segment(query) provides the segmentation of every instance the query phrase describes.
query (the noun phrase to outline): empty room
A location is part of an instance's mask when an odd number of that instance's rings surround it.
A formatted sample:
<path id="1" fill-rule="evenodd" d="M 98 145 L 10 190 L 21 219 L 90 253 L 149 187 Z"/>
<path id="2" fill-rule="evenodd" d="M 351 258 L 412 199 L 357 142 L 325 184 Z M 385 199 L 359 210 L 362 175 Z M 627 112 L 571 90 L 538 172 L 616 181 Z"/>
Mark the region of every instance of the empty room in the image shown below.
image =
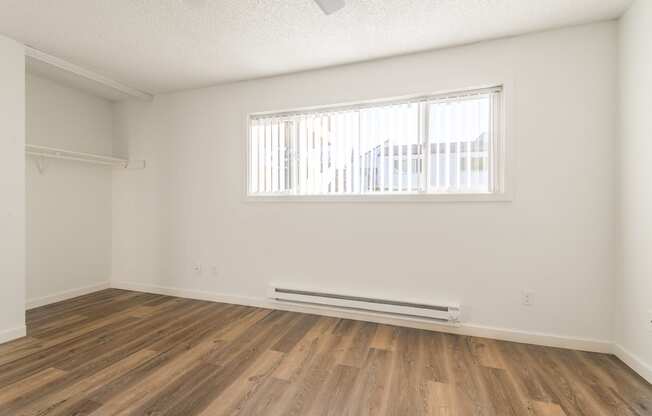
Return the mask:
<path id="1" fill-rule="evenodd" d="M 304 416 L 652 416 L 652 0 L 58 0 L 1 0 L 0 5 L 0 416 Z"/>

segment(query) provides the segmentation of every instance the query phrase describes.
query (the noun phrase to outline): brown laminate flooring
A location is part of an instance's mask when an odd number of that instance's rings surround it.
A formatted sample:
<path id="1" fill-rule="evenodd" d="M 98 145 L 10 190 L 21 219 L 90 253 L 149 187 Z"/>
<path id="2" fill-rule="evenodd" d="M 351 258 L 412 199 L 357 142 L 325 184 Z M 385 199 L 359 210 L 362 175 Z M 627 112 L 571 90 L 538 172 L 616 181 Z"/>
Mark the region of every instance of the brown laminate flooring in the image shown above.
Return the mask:
<path id="1" fill-rule="evenodd" d="M 350 320 L 185 299 L 110 289 L 28 311 L 28 337 L 0 345 L 0 415 L 27 415 L 157 415 L 398 415 L 539 415 L 543 416 L 600 415 L 652 415 L 652 386 L 613 356 L 483 339 Z"/>

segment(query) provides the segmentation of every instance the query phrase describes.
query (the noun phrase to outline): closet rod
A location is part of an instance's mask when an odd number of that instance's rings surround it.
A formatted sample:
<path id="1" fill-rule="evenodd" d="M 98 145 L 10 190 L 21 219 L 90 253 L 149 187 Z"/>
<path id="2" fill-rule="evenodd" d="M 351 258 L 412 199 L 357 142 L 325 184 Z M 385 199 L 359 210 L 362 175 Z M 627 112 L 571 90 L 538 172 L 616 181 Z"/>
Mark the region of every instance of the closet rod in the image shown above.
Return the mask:
<path id="1" fill-rule="evenodd" d="M 26 154 L 31 156 L 58 159 L 78 161 L 83 162 L 127 168 L 144 168 L 144 161 L 131 161 L 127 159 L 89 153 L 68 150 L 43 146 L 26 144 L 25 148 Z"/>

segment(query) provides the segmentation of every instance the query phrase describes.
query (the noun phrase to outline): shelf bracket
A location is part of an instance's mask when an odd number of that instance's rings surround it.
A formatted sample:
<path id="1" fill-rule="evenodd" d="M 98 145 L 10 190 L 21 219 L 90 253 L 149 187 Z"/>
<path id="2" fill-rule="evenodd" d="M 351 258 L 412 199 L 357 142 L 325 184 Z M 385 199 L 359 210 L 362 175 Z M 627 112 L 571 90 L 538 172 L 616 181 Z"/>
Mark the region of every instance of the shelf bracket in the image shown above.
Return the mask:
<path id="1" fill-rule="evenodd" d="M 39 156 L 35 158 L 35 163 L 39 172 L 39 174 L 43 175 L 47 167 L 47 162 L 44 156 Z"/>

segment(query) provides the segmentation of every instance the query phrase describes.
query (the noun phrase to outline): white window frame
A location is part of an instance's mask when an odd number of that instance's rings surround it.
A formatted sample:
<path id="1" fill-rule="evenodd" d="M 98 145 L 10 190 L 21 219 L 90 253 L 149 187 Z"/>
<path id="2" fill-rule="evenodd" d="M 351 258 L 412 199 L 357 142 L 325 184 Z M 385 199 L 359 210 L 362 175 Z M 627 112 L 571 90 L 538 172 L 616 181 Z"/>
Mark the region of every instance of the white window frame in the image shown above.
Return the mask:
<path id="1" fill-rule="evenodd" d="M 244 182 L 243 202 L 394 202 L 511 202 L 514 194 L 512 172 L 514 164 L 514 144 L 511 138 L 513 114 L 513 88 L 511 82 L 497 82 L 478 86 L 446 90 L 430 94 L 413 95 L 390 98 L 353 102 L 341 104 L 304 107 L 283 110 L 254 112 L 246 114 L 244 124 L 246 141 L 244 156 Z M 412 100 L 444 98 L 448 96 L 462 95 L 464 93 L 493 88 L 502 88 L 499 113 L 500 126 L 496 139 L 496 150 L 494 154 L 494 191 L 490 193 L 465 193 L 461 192 L 443 193 L 379 194 L 356 194 L 308 195 L 252 194 L 249 190 L 251 130 L 250 125 L 252 118 L 261 116 L 329 110 L 351 107 L 371 106 Z"/>

